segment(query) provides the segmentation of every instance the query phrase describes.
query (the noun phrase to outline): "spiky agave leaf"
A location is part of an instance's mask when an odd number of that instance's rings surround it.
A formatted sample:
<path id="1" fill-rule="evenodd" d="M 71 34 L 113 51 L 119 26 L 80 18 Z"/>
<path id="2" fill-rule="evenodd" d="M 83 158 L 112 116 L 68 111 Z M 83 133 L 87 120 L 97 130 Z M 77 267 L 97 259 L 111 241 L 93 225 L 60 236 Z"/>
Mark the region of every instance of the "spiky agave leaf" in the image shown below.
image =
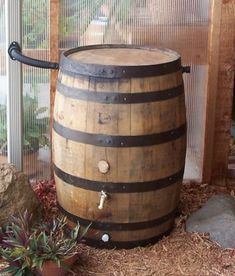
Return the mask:
<path id="1" fill-rule="evenodd" d="M 14 276 L 15 274 L 19 269 L 19 267 L 13 266 L 9 266 L 1 270 L 0 271 L 0 276 L 1 274 L 4 275 L 4 273 L 12 273 Z"/>

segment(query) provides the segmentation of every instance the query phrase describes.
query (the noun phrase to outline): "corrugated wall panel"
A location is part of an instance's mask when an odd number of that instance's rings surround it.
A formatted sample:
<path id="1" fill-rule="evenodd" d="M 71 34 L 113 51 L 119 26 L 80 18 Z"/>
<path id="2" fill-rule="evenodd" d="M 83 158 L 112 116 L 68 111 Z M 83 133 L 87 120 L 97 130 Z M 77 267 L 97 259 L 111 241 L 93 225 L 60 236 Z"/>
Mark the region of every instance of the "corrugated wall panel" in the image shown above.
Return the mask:
<path id="1" fill-rule="evenodd" d="M 49 140 L 50 136 L 49 132 L 50 96 L 50 71 L 48 70 L 36 68 L 23 65 L 23 97 L 24 119 L 24 148 L 23 152 L 24 170 L 29 176 L 31 182 L 42 179 L 48 179 L 50 176 L 50 153 Z M 27 55 L 40 60 L 50 60 L 49 45 L 50 0 L 22 0 L 22 30 L 23 52 Z"/>
<path id="2" fill-rule="evenodd" d="M 7 116 L 6 112 L 7 104 L 7 92 L 6 88 L 7 86 L 6 65 L 6 26 L 5 21 L 6 23 L 5 8 L 5 0 L 0 0 L 0 163 L 4 163 L 7 162 L 7 150 L 6 152 L 7 146 Z"/>
<path id="3" fill-rule="evenodd" d="M 184 76 L 185 82 L 187 115 L 188 125 L 188 144 L 185 177 L 187 179 L 201 180 L 202 172 L 203 147 L 205 120 L 205 86 L 207 75 L 207 49 L 209 22 L 209 10 L 210 0 L 128 0 L 60 0 L 60 47 L 64 49 L 82 45 L 106 43 L 122 43 L 146 45 L 170 48 L 176 50 L 181 54 L 183 63 L 191 66 L 192 70 L 190 75 Z"/>
<path id="4" fill-rule="evenodd" d="M 22 170 L 22 153 L 21 155 L 22 146 L 22 83 L 21 65 L 15 62 L 8 57 L 7 57 L 6 61 L 7 77 L 7 87 L 6 85 L 7 93 L 7 124 L 8 122 L 7 135 L 8 139 L 7 143 L 8 161 L 16 165 L 17 169 Z M 20 3 L 13 0 L 9 0 L 5 2 L 6 10 L 6 48 L 13 41 L 17 41 L 21 44 L 21 10 Z"/>

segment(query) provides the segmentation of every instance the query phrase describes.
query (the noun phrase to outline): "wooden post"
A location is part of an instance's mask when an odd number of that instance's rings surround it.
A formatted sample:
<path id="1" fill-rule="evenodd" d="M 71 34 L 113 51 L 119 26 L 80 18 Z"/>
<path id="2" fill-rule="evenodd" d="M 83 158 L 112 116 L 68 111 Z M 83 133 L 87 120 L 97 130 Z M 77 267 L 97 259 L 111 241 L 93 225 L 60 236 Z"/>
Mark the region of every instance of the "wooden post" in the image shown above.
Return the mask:
<path id="1" fill-rule="evenodd" d="M 222 0 L 211 0 L 211 21 L 209 38 L 208 49 L 208 75 L 206 91 L 206 117 L 205 128 L 204 151 L 203 165 L 202 182 L 208 182 L 211 180 L 212 164 L 214 141 L 215 120 L 217 92 L 217 88 L 219 68 L 219 49 L 220 39 L 219 41 L 220 34 L 221 14 Z"/>
<path id="2" fill-rule="evenodd" d="M 226 0 L 228 1 L 223 1 L 221 13 L 220 35 L 219 58 L 219 70 L 217 89 L 217 98 L 215 118 L 214 147 L 213 151 L 212 180 L 218 180 L 223 183 L 226 177 L 228 166 L 229 147 L 230 141 L 231 118 L 233 101 L 234 73 L 235 49 L 235 0 Z"/>
<path id="3" fill-rule="evenodd" d="M 54 62 L 59 62 L 59 0 L 50 0 L 50 60 Z M 51 71 L 50 82 L 50 131 L 52 128 L 53 116 L 54 102 L 56 87 L 56 83 L 58 72 L 57 70 L 53 70 Z M 51 130 L 50 132 L 50 137 L 51 135 Z M 51 155 L 51 159 L 52 161 L 52 157 Z"/>

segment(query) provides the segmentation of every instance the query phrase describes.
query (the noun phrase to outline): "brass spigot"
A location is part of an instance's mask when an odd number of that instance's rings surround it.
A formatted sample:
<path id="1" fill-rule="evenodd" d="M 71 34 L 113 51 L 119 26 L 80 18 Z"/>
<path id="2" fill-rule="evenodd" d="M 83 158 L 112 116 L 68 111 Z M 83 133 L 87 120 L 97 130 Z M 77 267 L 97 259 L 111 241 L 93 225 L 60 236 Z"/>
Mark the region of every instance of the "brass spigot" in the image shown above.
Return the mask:
<path id="1" fill-rule="evenodd" d="M 100 201 L 98 206 L 98 210 L 99 208 L 100 210 L 104 208 L 104 203 L 107 198 L 108 197 L 106 193 L 102 190 L 100 193 Z"/>

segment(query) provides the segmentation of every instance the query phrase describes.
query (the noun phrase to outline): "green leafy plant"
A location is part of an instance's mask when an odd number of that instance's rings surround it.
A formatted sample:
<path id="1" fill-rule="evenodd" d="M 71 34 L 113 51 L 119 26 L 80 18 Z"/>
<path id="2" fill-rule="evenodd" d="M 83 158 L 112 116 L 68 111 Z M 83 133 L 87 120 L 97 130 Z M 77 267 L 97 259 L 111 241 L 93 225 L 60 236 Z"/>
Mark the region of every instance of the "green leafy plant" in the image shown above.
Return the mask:
<path id="1" fill-rule="evenodd" d="M 3 148 L 6 147 L 7 137 L 7 129 L 6 120 L 7 122 L 6 113 L 6 105 L 0 105 L 0 155 L 1 153 Z"/>
<path id="2" fill-rule="evenodd" d="M 49 47 L 49 43 L 47 27 L 47 22 L 49 18 L 49 9 L 48 0 L 33 1 L 31 0 L 25 0 L 23 1 L 22 2 L 22 23 L 26 31 L 23 36 L 23 44 L 25 48 L 47 48 Z"/>
<path id="3" fill-rule="evenodd" d="M 32 217 L 26 210 L 22 216 L 20 213 L 19 217 L 12 217 L 11 221 L 5 228 L 0 230 L 0 255 L 8 264 L 8 266 L 0 272 L 9 272 L 16 276 L 32 275 L 38 269 L 42 269 L 43 265 L 48 261 L 56 263 L 58 267 L 62 267 L 69 271 L 69 267 L 65 263 L 66 258 L 72 257 L 78 253 L 78 245 L 82 238 L 87 232 L 89 226 L 85 228 L 80 235 L 80 226 L 79 222 L 73 229 L 69 230 L 66 224 L 66 217 L 59 218 L 55 218 L 51 223 L 38 225 L 33 228 L 32 221 Z"/>
<path id="4" fill-rule="evenodd" d="M 27 95 L 24 98 L 24 147 L 26 151 L 32 152 L 36 150 L 38 150 L 39 146 L 42 146 L 49 145 L 49 140 L 46 134 L 48 132 L 49 124 L 49 117 L 42 116 L 48 109 L 49 108 L 45 107 L 38 108 L 38 102 L 36 97 L 31 97 Z"/>
<path id="5" fill-rule="evenodd" d="M 36 97 L 31 97 L 28 95 L 23 96 L 24 108 L 23 118 L 24 119 L 23 126 L 24 139 L 23 144 L 25 153 L 35 152 L 41 147 L 45 146 L 49 146 L 49 139 L 47 134 L 49 127 L 49 117 L 44 115 L 48 109 L 47 107 L 42 107 L 38 108 L 38 102 Z M 6 113 L 6 106 L 0 106 L 0 154 L 7 154 L 7 136 Z"/>

